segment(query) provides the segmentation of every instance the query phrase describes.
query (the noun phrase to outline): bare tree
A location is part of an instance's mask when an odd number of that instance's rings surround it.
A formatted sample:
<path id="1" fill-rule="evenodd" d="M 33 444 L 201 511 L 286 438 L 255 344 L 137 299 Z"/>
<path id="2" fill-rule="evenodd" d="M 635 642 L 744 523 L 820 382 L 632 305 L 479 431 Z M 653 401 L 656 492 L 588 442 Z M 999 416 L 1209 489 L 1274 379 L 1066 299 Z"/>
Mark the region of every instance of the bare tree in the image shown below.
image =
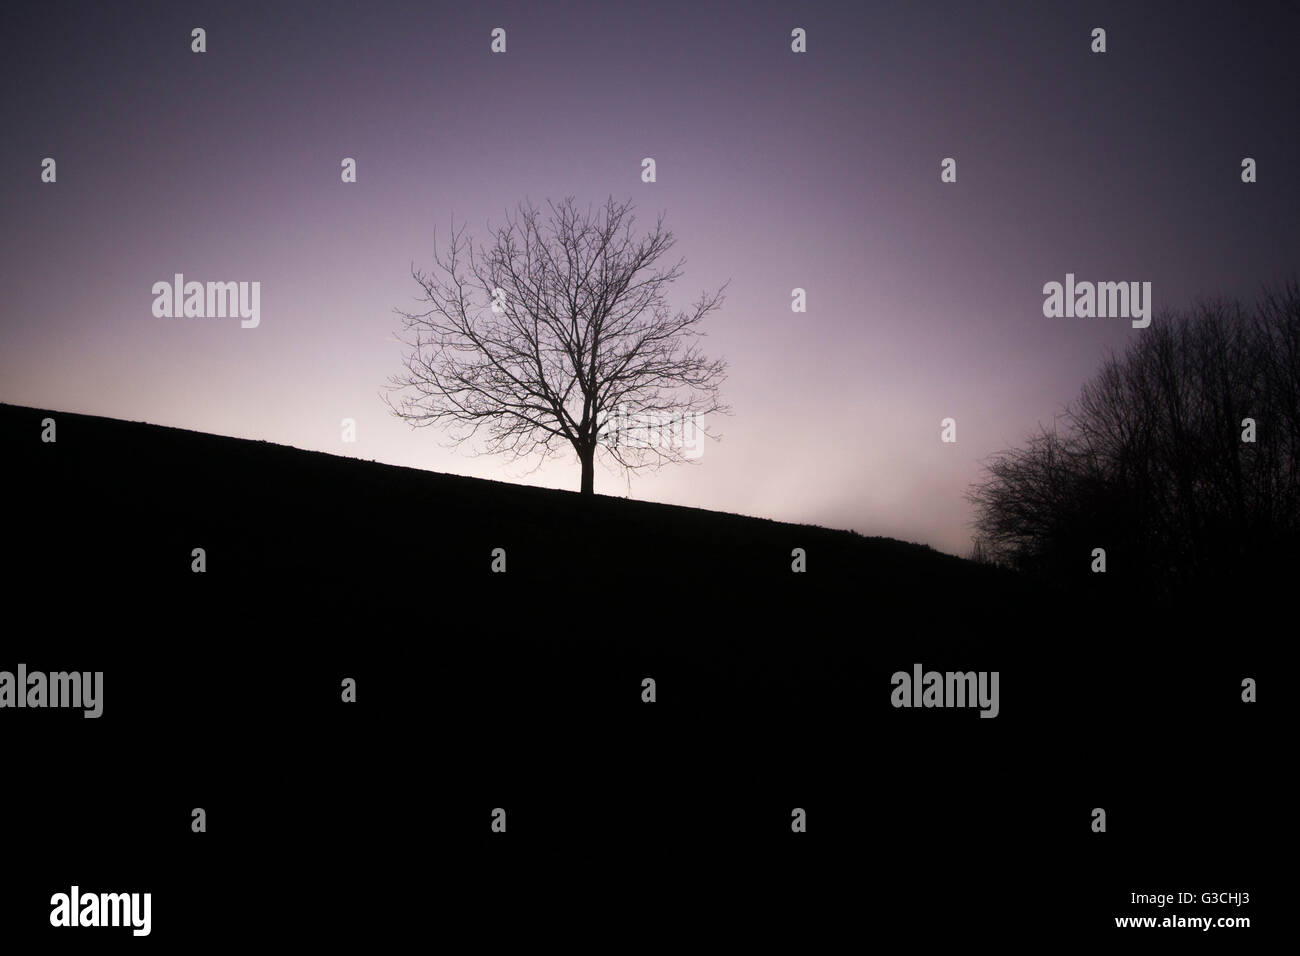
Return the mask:
<path id="1" fill-rule="evenodd" d="M 1068 578 L 1087 568 L 1091 549 L 1100 546 L 1146 590 L 1170 595 L 1198 584 L 1275 569 L 1283 559 L 1293 561 L 1300 538 L 1300 288 L 1293 284 L 1264 294 L 1253 309 L 1231 302 L 1208 300 L 1183 313 L 1169 312 L 1137 337 L 1123 356 L 1111 355 L 1057 422 L 1030 438 L 1024 447 L 999 453 L 986 465 L 988 477 L 971 491 L 979 550 L 997 562 Z"/>
<path id="2" fill-rule="evenodd" d="M 684 260 L 665 260 L 675 241 L 661 214 L 648 235 L 636 236 L 631 202 L 616 203 L 612 197 L 600 209 L 579 209 L 571 196 L 542 210 L 522 202 L 480 249 L 454 223 L 448 248 L 433 253 L 437 269 L 431 274 L 411 267 L 428 309 L 413 313 L 397 310 L 404 320 L 405 372 L 390 379 L 388 402 L 394 413 L 416 427 L 436 424 L 447 428 L 453 445 L 483 438 L 486 453 L 508 455 L 513 461 L 538 456 L 537 466 L 571 448 L 581 464 L 581 493 L 594 493 L 594 463 L 599 450 L 628 472 L 691 459 L 684 435 L 716 437 L 698 420 L 705 415 L 730 411 L 718 400 L 726 363 L 704 357 L 699 348 L 700 322 L 722 304 L 724 287 L 705 294 L 683 311 L 668 306 L 668 286 L 681 276 Z"/>

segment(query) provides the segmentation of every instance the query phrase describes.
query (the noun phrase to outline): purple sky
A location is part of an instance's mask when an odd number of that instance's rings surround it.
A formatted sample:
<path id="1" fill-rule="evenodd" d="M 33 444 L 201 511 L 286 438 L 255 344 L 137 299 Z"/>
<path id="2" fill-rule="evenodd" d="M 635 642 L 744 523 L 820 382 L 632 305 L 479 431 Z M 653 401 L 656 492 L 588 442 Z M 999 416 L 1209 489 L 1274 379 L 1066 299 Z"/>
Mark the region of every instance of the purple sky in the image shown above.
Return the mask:
<path id="1" fill-rule="evenodd" d="M 1157 311 L 1212 293 L 1252 298 L 1261 284 L 1295 276 L 1300 255 L 1300 102 L 1294 5 L 959 3 L 220 3 L 28 4 L 5 15 L 0 400 L 176 426 L 460 474 L 577 489 L 577 462 L 529 466 L 442 448 L 433 429 L 411 430 L 380 403 L 380 388 L 401 367 L 394 307 L 414 307 L 410 262 L 427 267 L 453 216 L 478 237 L 520 200 L 633 198 L 644 222 L 662 210 L 688 263 L 675 291 L 679 305 L 731 279 L 726 306 L 710 318 L 707 351 L 731 364 L 723 397 L 735 410 L 697 464 L 632 478 L 632 497 L 887 534 L 961 554 L 969 548 L 967 489 L 987 455 L 1018 442 L 1072 398 L 1109 348 L 1143 333 L 1123 319 L 1044 318 L 1042 286 L 1073 271 L 1080 280 L 1151 281 Z M 196 281 L 261 281 L 261 326 L 242 330 L 237 319 L 155 319 L 151 286 L 179 272 Z M 623 477 L 597 468 L 597 493 L 626 494 Z M 491 28 L 507 29 L 508 53 L 489 53 Z M 357 159 L 358 183 L 340 183 L 341 158 Z M 190 53 L 190 29 L 206 28 L 208 52 Z M 1090 30 L 1106 28 L 1108 53 L 1090 53 Z M 791 288 L 807 289 L 808 313 L 791 313 Z M 957 419 L 957 444 L 940 443 L 942 418 Z M 792 28 L 807 29 L 808 53 L 790 52 Z M 1239 181 L 1245 156 L 1258 160 L 1258 183 Z M 942 158 L 957 159 L 957 183 L 940 183 Z M 640 160 L 656 158 L 658 182 L 640 182 Z M 41 159 L 57 160 L 57 183 L 40 182 Z M 341 442 L 340 419 L 357 420 L 357 443 Z"/>

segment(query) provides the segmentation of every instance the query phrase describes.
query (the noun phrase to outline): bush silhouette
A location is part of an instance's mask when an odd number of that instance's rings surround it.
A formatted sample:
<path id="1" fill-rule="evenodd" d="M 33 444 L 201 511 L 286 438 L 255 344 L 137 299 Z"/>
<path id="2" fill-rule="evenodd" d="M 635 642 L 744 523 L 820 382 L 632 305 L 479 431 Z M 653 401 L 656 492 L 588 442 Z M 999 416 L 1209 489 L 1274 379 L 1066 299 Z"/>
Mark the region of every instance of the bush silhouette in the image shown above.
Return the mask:
<path id="1" fill-rule="evenodd" d="M 1090 573 L 1093 548 L 1105 548 L 1108 574 L 1123 578 L 1124 589 L 1157 597 L 1184 594 L 1211 581 L 1227 585 L 1268 581 L 1293 562 L 1300 524 L 1300 289 L 1293 281 L 1278 291 L 1265 291 L 1253 307 L 1221 300 L 1203 301 L 1185 311 L 1167 311 L 1120 356 L 1113 353 L 1051 427 L 1042 427 L 1023 447 L 998 453 L 986 465 L 987 477 L 967 495 L 975 507 L 975 552 L 990 561 L 1058 579 L 1079 580 Z"/>

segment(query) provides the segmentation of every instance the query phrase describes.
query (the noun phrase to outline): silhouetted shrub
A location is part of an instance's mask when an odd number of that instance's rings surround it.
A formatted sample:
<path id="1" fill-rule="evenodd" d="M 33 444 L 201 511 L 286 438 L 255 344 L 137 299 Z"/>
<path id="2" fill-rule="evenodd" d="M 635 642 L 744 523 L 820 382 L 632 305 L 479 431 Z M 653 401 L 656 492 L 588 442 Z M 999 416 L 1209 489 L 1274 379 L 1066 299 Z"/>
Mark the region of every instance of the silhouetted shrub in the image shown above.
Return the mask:
<path id="1" fill-rule="evenodd" d="M 1051 428 L 1042 427 L 1023 448 L 999 452 L 986 466 L 988 477 L 967 495 L 975 507 L 976 550 L 985 560 L 1060 579 L 1090 574 L 1093 548 L 1105 548 L 1108 572 L 1154 596 L 1184 593 L 1207 582 L 1259 582 L 1278 575 L 1280 565 L 1293 563 L 1300 531 L 1300 287 L 1291 282 L 1279 292 L 1265 292 L 1253 310 L 1235 302 L 1205 301 L 1186 311 L 1167 312 L 1139 334 L 1123 356 L 1112 355 Z"/>

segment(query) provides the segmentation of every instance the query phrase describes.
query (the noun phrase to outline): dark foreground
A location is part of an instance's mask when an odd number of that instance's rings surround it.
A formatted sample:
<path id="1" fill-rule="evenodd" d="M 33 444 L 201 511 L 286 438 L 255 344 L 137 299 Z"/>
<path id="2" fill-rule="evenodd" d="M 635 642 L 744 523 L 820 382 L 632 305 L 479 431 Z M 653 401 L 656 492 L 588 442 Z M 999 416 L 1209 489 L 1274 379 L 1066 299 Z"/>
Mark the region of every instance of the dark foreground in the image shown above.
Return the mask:
<path id="1" fill-rule="evenodd" d="M 744 946 L 778 940 L 811 953 L 905 937 L 916 943 L 1095 939 L 1147 947 L 1155 937 L 1242 947 L 1264 939 L 1280 864 L 1279 648 L 1290 626 L 1285 594 L 1204 593 L 1154 606 L 1121 600 L 1096 576 L 1053 589 L 902 542 L 721 514 L 463 479 L 159 427 L 0 405 L 7 508 L 0 671 L 103 671 L 103 712 L 0 708 L 6 852 L 0 923 L 6 941 L 31 935 L 88 947 L 158 945 L 178 951 L 263 938 L 380 951 L 465 938 L 476 950 L 508 944 Z M 977 708 L 893 708 L 891 676 L 923 670 L 999 672 L 999 715 L 981 719 Z M 86 892 L 152 892 L 152 932 L 49 928 L 50 897 L 76 883 Z M 1251 929 L 1116 929 L 1116 916 L 1251 917 Z M 1195 893 L 1196 905 L 1136 905 L 1131 894 Z M 1246 906 L 1200 904 L 1202 892 L 1249 892 Z M 1244 677 L 1259 681 L 1261 702 L 1241 702 Z M 808 573 L 791 573 L 792 548 L 806 549 Z M 39 441 L 45 416 L 57 419 L 57 443 Z M 208 832 L 190 832 L 194 807 L 206 809 Z M 806 811 L 807 833 L 791 832 L 794 808 Z M 343 679 L 356 680 L 357 702 L 341 701 Z M 191 571 L 194 547 L 205 548 L 207 571 Z M 505 548 L 506 573 L 492 572 L 493 549 Z M 1096 807 L 1107 811 L 1106 833 L 1090 829 Z M 494 809 L 505 809 L 506 833 L 491 832 Z M 643 702 L 643 679 L 655 680 L 657 700 Z"/>

